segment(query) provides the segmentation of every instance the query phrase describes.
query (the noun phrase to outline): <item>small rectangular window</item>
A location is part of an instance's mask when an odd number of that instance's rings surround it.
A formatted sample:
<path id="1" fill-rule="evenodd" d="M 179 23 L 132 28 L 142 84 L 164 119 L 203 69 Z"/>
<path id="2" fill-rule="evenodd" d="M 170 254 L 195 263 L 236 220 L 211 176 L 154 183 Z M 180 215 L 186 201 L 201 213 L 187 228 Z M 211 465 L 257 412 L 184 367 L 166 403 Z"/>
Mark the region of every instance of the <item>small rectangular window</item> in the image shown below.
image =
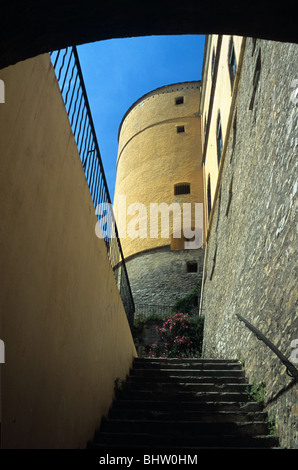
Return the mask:
<path id="1" fill-rule="evenodd" d="M 216 59 L 215 50 L 213 47 L 212 57 L 211 70 L 211 76 L 213 77 L 215 70 L 215 63 Z"/>
<path id="2" fill-rule="evenodd" d="M 237 67 L 235 52 L 233 40 L 231 40 L 230 43 L 229 51 L 229 55 L 228 60 L 229 70 L 231 85 L 232 91 L 233 89 L 233 87 L 236 73 Z"/>
<path id="3" fill-rule="evenodd" d="M 177 195 L 190 194 L 190 184 L 188 183 L 182 183 L 174 186 L 174 195 Z"/>
<path id="4" fill-rule="evenodd" d="M 233 124 L 233 135 L 232 146 L 232 150 L 230 158 L 230 162 L 231 164 L 232 160 L 235 150 L 237 134 L 237 110 L 236 110 L 234 119 Z"/>
<path id="5" fill-rule="evenodd" d="M 184 133 L 185 131 L 185 126 L 177 126 L 177 133 Z"/>
<path id="6" fill-rule="evenodd" d="M 217 148 L 218 164 L 219 166 L 222 153 L 223 147 L 223 143 L 222 132 L 220 115 L 218 116 L 217 127 L 217 135 L 216 133 L 217 141 Z"/>
<path id="7" fill-rule="evenodd" d="M 188 274 L 189 273 L 196 273 L 198 271 L 198 267 L 197 262 L 192 261 L 188 261 L 186 266 Z"/>
<path id="8" fill-rule="evenodd" d="M 208 176 L 207 194 L 207 202 L 208 218 L 209 220 L 210 216 L 212 207 L 211 196 L 211 190 L 210 173 Z"/>
<path id="9" fill-rule="evenodd" d="M 176 97 L 175 102 L 176 105 L 180 105 L 184 103 L 184 97 L 182 96 L 178 97 Z"/>
<path id="10" fill-rule="evenodd" d="M 206 138 L 207 130 L 207 121 L 206 114 L 205 112 L 204 125 L 204 135 Z"/>

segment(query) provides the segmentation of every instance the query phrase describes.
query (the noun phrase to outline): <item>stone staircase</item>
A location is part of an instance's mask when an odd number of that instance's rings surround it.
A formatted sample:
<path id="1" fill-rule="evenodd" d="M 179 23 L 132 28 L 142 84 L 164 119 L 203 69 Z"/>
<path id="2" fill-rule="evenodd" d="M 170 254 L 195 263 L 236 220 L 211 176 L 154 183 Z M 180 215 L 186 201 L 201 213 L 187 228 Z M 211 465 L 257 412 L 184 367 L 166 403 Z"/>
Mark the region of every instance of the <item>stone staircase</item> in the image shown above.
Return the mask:
<path id="1" fill-rule="evenodd" d="M 87 447 L 109 451 L 120 449 L 128 451 L 134 449 L 192 451 L 205 448 L 270 448 L 279 447 L 277 438 L 269 435 L 265 412 L 261 403 L 249 401 L 248 386 L 240 363 L 236 361 L 213 359 L 150 359 L 141 358 L 135 359 L 130 374 L 121 389 L 117 391 L 115 400 L 107 418 L 103 419 L 99 431 L 95 432 L 94 441 L 88 443 Z"/>

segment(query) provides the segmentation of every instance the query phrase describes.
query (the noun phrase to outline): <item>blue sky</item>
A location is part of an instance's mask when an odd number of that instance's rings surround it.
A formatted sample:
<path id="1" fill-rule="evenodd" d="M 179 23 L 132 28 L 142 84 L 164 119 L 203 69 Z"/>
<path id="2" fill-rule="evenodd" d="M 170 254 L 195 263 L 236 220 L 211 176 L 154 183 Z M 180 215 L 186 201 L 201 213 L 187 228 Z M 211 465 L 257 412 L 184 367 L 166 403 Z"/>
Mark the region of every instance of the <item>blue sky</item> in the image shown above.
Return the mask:
<path id="1" fill-rule="evenodd" d="M 113 200 L 114 187 L 116 175 L 116 164 L 118 144 L 118 129 L 124 115 L 130 106 L 143 95 L 158 87 L 174 83 L 201 79 L 202 66 L 205 36 L 193 35 L 185 36 L 155 36 L 135 38 L 115 39 L 82 45 L 77 47 L 83 75 L 99 144 L 102 159 L 109 187 L 111 198 Z"/>

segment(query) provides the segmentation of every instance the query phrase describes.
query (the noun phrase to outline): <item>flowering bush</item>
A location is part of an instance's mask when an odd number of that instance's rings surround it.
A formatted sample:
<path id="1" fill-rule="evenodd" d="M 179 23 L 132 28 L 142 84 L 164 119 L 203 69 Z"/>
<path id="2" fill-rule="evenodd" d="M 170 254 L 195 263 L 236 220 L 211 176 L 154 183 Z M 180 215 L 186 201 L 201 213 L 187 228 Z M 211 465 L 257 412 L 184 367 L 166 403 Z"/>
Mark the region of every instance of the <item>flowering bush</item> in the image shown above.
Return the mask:
<path id="1" fill-rule="evenodd" d="M 178 358 L 195 357 L 199 356 L 201 352 L 202 332 L 203 325 L 202 318 L 195 320 L 191 319 L 188 314 L 177 313 L 167 318 L 163 318 L 163 323 L 161 327 L 156 327 L 156 329 L 160 335 L 160 342 L 157 344 L 153 344 L 149 351 L 149 357 L 154 358 Z"/>

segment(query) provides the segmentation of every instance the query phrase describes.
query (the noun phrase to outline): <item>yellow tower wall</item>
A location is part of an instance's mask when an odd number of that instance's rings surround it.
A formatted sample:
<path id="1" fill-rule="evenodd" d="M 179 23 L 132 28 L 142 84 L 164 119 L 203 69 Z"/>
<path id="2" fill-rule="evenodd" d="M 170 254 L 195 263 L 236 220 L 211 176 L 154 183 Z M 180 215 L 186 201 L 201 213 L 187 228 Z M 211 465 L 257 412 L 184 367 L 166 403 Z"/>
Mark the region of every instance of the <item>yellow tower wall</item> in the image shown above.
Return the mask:
<path id="1" fill-rule="evenodd" d="M 124 213 L 118 213 L 118 196 L 126 196 L 126 209 L 135 202 L 144 204 L 147 210 L 140 222 L 146 224 L 147 229 L 144 237 L 121 239 L 125 258 L 142 251 L 171 244 L 173 228 L 170 224 L 169 236 L 163 238 L 159 232 L 158 238 L 150 238 L 150 203 L 157 203 L 179 203 L 180 207 L 184 202 L 192 204 L 192 228 L 194 228 L 194 213 L 195 203 L 203 203 L 203 176 L 201 162 L 201 123 L 198 114 L 200 99 L 199 82 L 189 82 L 181 84 L 166 86 L 154 91 L 142 98 L 128 111 L 121 125 L 119 135 L 119 148 L 117 164 L 117 176 L 115 189 L 114 206 L 117 219 Z M 174 195 L 174 185 L 178 183 L 190 183 L 190 194 L 180 195 Z M 137 212 L 131 215 L 127 214 L 127 229 L 136 219 Z M 183 104 L 176 105 L 177 97 L 183 97 Z M 177 132 L 177 126 L 184 126 L 185 132 Z M 175 239 L 172 247 L 178 244 Z"/>

